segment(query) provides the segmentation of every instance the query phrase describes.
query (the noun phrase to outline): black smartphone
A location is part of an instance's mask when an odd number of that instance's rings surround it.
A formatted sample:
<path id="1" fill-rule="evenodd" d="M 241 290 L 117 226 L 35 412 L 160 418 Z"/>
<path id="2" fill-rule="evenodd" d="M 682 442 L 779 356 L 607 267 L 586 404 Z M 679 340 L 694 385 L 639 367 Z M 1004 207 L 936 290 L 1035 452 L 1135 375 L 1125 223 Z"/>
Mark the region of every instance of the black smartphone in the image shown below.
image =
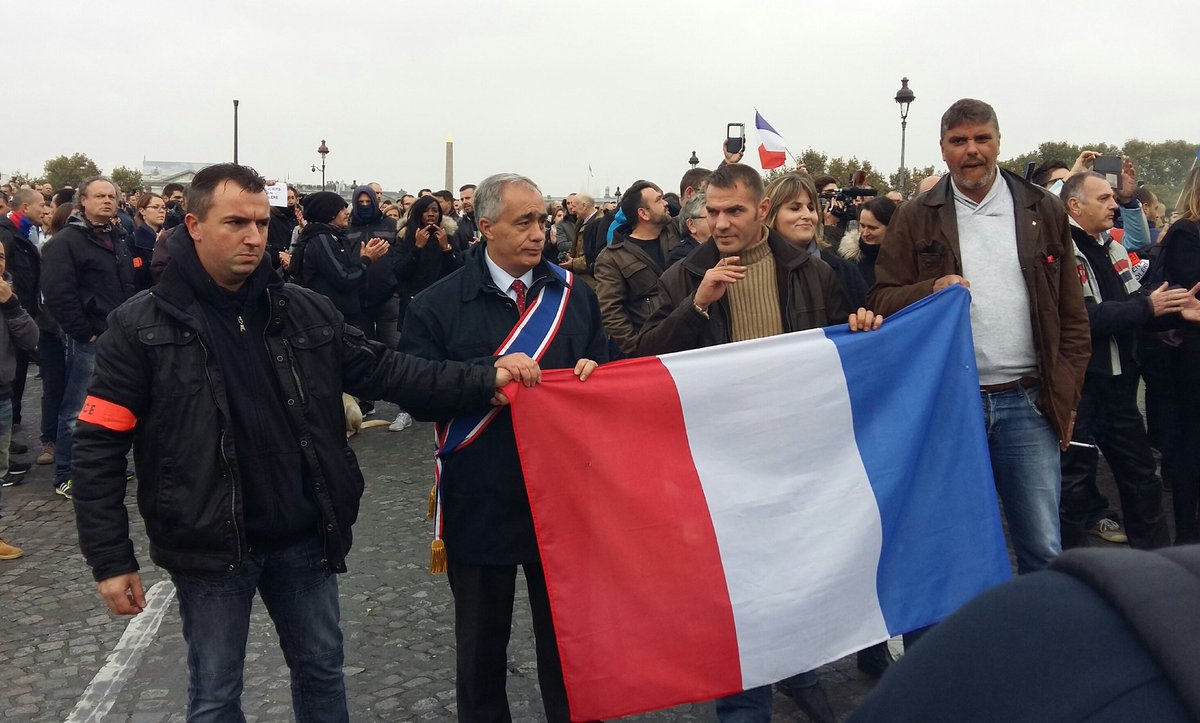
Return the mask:
<path id="1" fill-rule="evenodd" d="M 1029 161 L 1026 165 L 1023 178 L 1027 181 L 1032 181 L 1036 165 L 1033 161 Z"/>
<path id="2" fill-rule="evenodd" d="M 1104 176 L 1110 185 L 1115 189 L 1121 190 L 1121 181 L 1122 161 L 1121 157 L 1113 155 L 1102 155 L 1094 158 L 1093 170 L 1098 173 Z"/>
<path id="3" fill-rule="evenodd" d="M 743 123 L 729 123 L 727 126 L 727 134 L 726 149 L 730 154 L 743 153 L 745 146 L 745 127 Z"/>

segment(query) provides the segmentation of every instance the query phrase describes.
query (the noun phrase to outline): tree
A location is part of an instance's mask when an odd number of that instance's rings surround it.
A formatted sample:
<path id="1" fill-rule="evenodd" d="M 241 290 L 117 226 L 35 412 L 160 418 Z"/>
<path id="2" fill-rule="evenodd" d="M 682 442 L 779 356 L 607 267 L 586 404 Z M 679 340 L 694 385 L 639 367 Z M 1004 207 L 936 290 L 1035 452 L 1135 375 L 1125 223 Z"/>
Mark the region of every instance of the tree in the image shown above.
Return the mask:
<path id="1" fill-rule="evenodd" d="M 19 188 L 25 185 L 34 186 L 39 185 L 44 182 L 44 179 L 36 177 L 24 171 L 14 171 L 9 177 L 6 182 L 11 184 L 15 188 Z"/>
<path id="2" fill-rule="evenodd" d="M 899 169 L 889 176 L 889 183 L 893 188 L 901 191 L 905 198 L 910 198 L 915 195 L 917 186 L 924 178 L 939 174 L 933 165 L 928 165 L 922 168 L 905 168 L 903 172 Z"/>
<path id="3" fill-rule="evenodd" d="M 110 176 L 116 186 L 127 194 L 131 194 L 141 190 L 142 186 L 142 173 L 139 171 L 122 166 L 113 169 Z"/>
<path id="4" fill-rule="evenodd" d="M 76 153 L 69 156 L 62 155 L 45 162 L 44 171 L 46 179 L 56 190 L 69 186 L 78 187 L 85 178 L 101 174 L 98 166 L 86 155 L 82 153 Z"/>

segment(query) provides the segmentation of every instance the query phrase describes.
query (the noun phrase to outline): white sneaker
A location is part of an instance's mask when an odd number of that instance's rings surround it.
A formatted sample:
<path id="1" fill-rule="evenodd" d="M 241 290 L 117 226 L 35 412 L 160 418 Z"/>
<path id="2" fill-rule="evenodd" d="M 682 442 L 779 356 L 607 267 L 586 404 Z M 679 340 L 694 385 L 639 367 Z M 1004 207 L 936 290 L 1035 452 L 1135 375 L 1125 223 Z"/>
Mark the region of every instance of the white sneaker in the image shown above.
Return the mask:
<path id="1" fill-rule="evenodd" d="M 407 412 L 401 411 L 392 423 L 388 427 L 389 431 L 398 432 L 407 429 L 413 425 L 413 418 Z"/>

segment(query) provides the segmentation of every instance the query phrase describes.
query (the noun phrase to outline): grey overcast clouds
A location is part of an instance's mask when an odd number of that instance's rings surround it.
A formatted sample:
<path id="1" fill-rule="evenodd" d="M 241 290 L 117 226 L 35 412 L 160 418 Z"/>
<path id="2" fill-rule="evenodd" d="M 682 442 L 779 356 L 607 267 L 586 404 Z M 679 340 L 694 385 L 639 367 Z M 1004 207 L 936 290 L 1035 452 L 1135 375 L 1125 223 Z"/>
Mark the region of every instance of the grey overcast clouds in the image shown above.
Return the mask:
<path id="1" fill-rule="evenodd" d="M 232 158 L 232 98 L 240 99 L 240 159 L 269 177 L 319 183 L 310 169 L 320 140 L 327 140 L 329 179 L 382 182 L 387 189 L 442 186 L 446 135 L 455 138 L 456 186 L 502 170 L 528 174 L 550 194 L 624 186 L 642 176 L 674 189 L 693 149 L 705 167 L 716 167 L 727 122 L 746 122 L 750 162 L 757 163 L 753 110 L 756 106 L 796 153 L 810 146 L 829 154 L 869 159 L 886 174 L 899 166 L 900 128 L 894 95 L 905 75 L 916 95 L 909 118 L 907 164 L 942 166 L 937 144 L 939 114 L 958 97 L 972 96 L 994 104 L 1001 122 L 1003 158 L 1019 154 L 1046 140 L 1123 142 L 1127 139 L 1200 141 L 1200 88 L 1195 51 L 1200 2 L 935 1 L 773 2 L 692 0 L 688 2 L 373 2 L 208 0 L 180 3 L 123 0 L 68 0 L 45 7 L 29 4 L 30 22 L 8 7 L 6 114 L 0 137 L 0 173 L 40 172 L 46 158 L 84 151 L 106 171 L 122 165 L 141 169 L 142 159 L 217 162 Z"/>

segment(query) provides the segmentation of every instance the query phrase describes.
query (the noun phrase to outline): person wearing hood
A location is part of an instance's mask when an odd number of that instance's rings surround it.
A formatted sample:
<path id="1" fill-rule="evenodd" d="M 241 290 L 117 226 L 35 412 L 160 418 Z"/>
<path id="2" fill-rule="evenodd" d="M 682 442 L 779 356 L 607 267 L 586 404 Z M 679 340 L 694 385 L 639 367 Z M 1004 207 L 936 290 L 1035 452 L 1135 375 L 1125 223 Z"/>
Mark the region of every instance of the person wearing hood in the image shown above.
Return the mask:
<path id="1" fill-rule="evenodd" d="M 110 179 L 94 175 L 81 184 L 76 198 L 80 210 L 73 214 L 65 227 L 53 235 L 43 248 L 40 278 L 44 308 L 62 327 L 66 366 L 66 379 L 58 420 L 55 451 L 55 488 L 60 495 L 71 499 L 71 488 L 73 428 L 82 408 L 95 360 L 97 338 L 107 330 L 107 316 L 135 293 L 134 270 L 124 230 L 117 218 L 117 191 Z"/>
<path id="2" fill-rule="evenodd" d="M 393 349 L 398 346 L 399 339 L 400 305 L 395 269 L 397 228 L 394 220 L 385 216 L 379 204 L 378 195 L 371 185 L 362 185 L 355 188 L 352 196 L 353 202 L 345 235 L 348 246 L 362 248 L 373 239 L 382 239 L 389 244 L 389 251 L 369 265 L 366 275 L 366 285 L 361 295 L 363 330 L 367 337 Z"/>
<path id="3" fill-rule="evenodd" d="M 223 163 L 200 170 L 191 184 L 185 225 L 169 239 L 173 260 L 152 294 L 141 294 L 111 314 L 111 329 L 100 338 L 86 409 L 79 417 L 75 503 L 80 545 L 105 603 L 117 616 L 142 614 L 147 603 L 129 530 L 125 457 L 133 447 L 140 505 L 153 561 L 172 576 L 188 653 L 188 720 L 240 720 L 246 640 L 254 596 L 260 596 L 276 625 L 291 677 L 294 715 L 301 720 L 348 721 L 336 573 L 344 573 L 365 480 L 344 434 L 343 391 L 429 408 L 433 414 L 451 416 L 505 402 L 494 390 L 513 379 L 509 370 L 454 362 L 436 362 L 394 352 L 368 340 L 321 295 L 281 281 L 264 258 L 270 214 L 263 178 L 249 167 Z"/>
<path id="4" fill-rule="evenodd" d="M 365 288 L 368 266 L 388 252 L 389 242 L 379 238 L 373 238 L 361 246 L 349 242 L 345 234 L 350 214 L 345 200 L 335 192 L 323 191 L 306 196 L 302 202 L 303 213 L 307 222 L 300 234 L 297 253 L 292 259 L 290 270 L 298 283 L 329 298 L 349 323 L 360 330 L 366 326 L 363 319 L 361 297 Z"/>

